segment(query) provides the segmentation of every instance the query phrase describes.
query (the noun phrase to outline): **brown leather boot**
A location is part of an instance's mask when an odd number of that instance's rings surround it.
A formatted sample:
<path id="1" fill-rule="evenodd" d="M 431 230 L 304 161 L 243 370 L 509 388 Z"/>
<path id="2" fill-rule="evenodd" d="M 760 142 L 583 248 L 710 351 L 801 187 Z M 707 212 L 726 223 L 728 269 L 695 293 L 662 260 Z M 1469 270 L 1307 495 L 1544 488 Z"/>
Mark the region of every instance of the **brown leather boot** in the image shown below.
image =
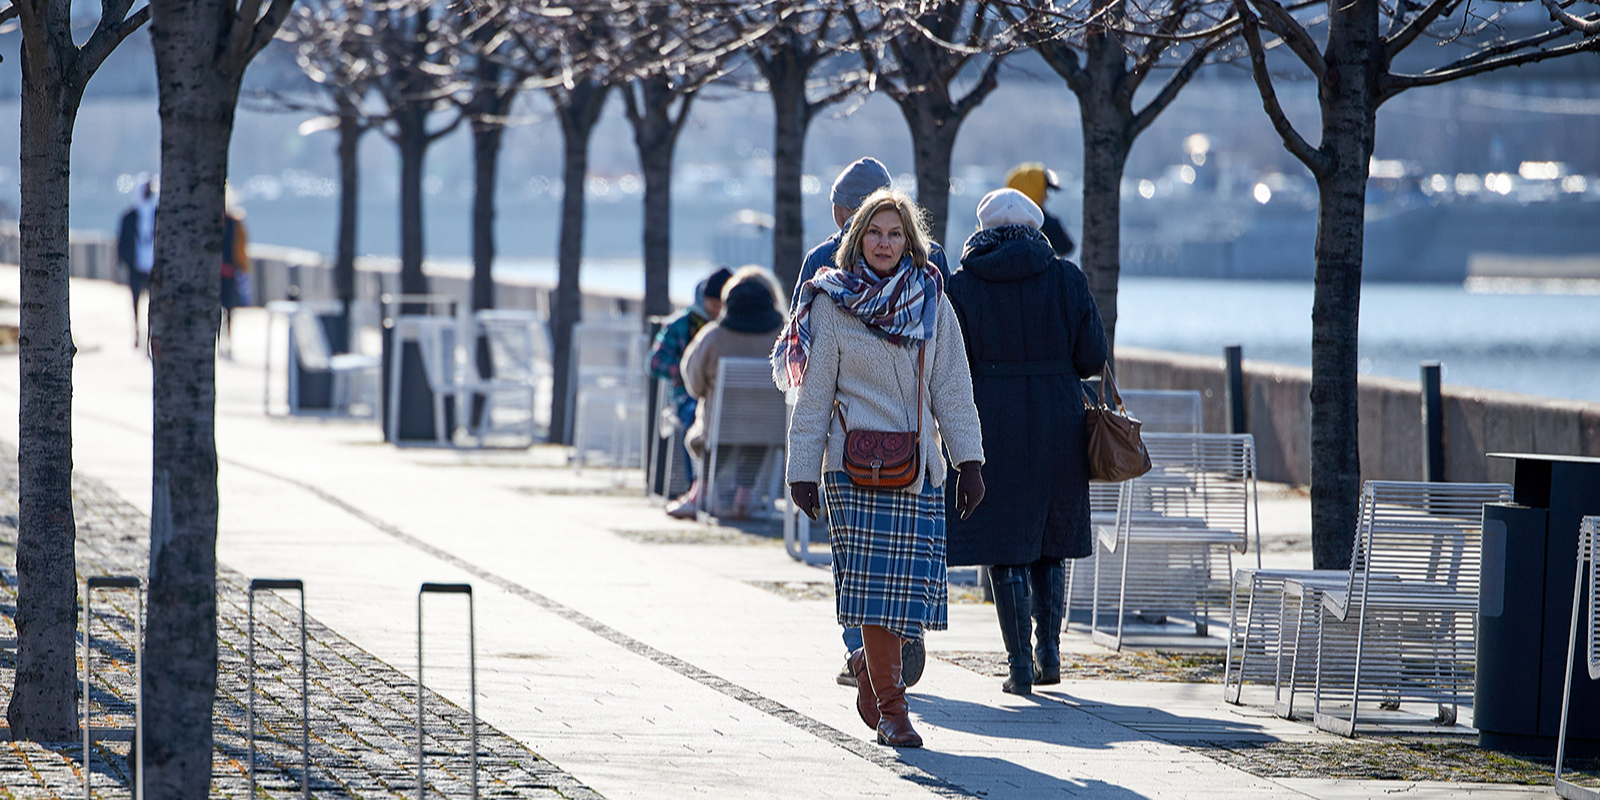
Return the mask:
<path id="1" fill-rule="evenodd" d="M 847 661 L 848 667 L 855 678 L 858 691 L 856 706 L 859 715 L 869 728 L 876 729 L 880 720 L 877 698 L 870 681 L 864 648 L 851 652 Z"/>
<path id="2" fill-rule="evenodd" d="M 880 718 L 876 727 L 878 743 L 900 747 L 922 747 L 923 740 L 912 727 L 908 713 L 902 676 L 901 641 L 897 635 L 880 626 L 863 625 L 862 630 L 868 676 L 877 700 L 877 708 Z"/>

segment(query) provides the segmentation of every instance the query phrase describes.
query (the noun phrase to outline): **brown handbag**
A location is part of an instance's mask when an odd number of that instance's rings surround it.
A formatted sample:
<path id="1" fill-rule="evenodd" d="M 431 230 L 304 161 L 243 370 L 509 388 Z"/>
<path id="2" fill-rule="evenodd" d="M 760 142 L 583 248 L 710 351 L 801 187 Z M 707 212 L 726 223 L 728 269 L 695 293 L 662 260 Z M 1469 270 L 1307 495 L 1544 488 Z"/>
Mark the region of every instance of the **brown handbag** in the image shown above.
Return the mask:
<path id="1" fill-rule="evenodd" d="M 920 461 L 920 439 L 922 428 L 922 414 L 924 346 L 919 348 L 917 382 L 918 387 L 916 431 L 852 431 L 847 428 L 841 406 L 835 400 L 835 409 L 845 433 L 844 456 L 844 472 L 854 485 L 877 489 L 901 489 L 911 485 L 921 476 Z"/>
<path id="2" fill-rule="evenodd" d="M 1108 365 L 1102 371 L 1101 389 L 1097 401 L 1092 401 L 1080 384 L 1085 410 L 1085 434 L 1090 480 L 1120 482 L 1141 476 L 1151 470 L 1152 462 L 1140 435 L 1141 422 L 1127 413 Z M 1107 395 L 1114 401 L 1114 406 L 1107 403 Z"/>

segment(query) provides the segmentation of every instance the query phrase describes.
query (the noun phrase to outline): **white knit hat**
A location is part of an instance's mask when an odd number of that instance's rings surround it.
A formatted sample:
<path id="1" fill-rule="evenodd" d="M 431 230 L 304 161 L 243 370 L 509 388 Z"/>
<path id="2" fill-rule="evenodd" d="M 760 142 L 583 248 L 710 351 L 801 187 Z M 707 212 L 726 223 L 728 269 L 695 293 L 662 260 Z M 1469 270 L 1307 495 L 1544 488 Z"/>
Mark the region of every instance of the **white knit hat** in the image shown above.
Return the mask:
<path id="1" fill-rule="evenodd" d="M 1010 188 L 1002 188 L 990 192 L 981 199 L 977 207 L 977 215 L 980 229 L 986 229 L 1013 224 L 1023 224 L 1039 230 L 1045 220 L 1042 210 L 1033 201 L 1020 191 Z"/>

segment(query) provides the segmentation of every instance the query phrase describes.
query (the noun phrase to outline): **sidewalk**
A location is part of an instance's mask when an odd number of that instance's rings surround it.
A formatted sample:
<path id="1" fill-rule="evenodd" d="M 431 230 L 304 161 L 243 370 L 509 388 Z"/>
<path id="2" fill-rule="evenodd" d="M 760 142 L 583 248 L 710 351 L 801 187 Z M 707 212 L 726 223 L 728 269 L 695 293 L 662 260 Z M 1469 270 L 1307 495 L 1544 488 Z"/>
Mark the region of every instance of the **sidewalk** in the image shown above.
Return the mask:
<path id="1" fill-rule="evenodd" d="M 241 577 L 303 578 L 310 616 L 374 660 L 415 679 L 416 589 L 422 581 L 466 581 L 475 584 L 480 715 L 484 721 L 571 778 L 567 787 L 611 798 L 743 797 L 1234 798 L 1526 797 L 1549 792 L 1541 787 L 1295 777 L 1271 748 L 1364 748 L 1250 706 L 1227 707 L 1216 684 L 1073 680 L 1026 699 L 1002 694 L 998 680 L 938 656 L 1001 650 L 990 606 L 953 604 L 950 632 L 930 634 L 928 671 L 910 697 L 927 749 L 901 752 L 875 745 L 850 706 L 851 691 L 832 682 L 844 655 L 829 600 L 764 587 L 826 583 L 828 574 L 787 559 L 779 543 L 652 544 L 695 525 L 671 521 L 643 498 L 611 486 L 607 472 L 573 474 L 554 450 L 473 452 L 386 446 L 375 424 L 269 419 L 261 412 L 264 314 L 242 309 L 234 320 L 236 360 L 218 364 L 217 434 L 222 508 L 219 561 Z M 102 484 L 136 514 L 150 511 L 149 363 L 130 346 L 124 287 L 74 281 L 76 462 L 79 474 Z M 460 601 L 429 599 L 427 685 L 461 708 L 468 704 Z M 1303 499 L 1287 494 L 1263 506 L 1263 522 L 1279 534 L 1267 547 L 1270 565 L 1301 565 Z M 0 441 L 16 442 L 16 371 L 0 373 Z M 406 795 L 398 777 L 390 785 L 344 789 L 353 796 Z M 17 272 L 0 269 L 0 297 L 16 299 Z M 405 763 L 391 742 L 367 755 Z M 1083 637 L 1069 637 L 1069 648 L 1095 655 Z M 508 785 L 506 796 L 539 796 Z"/>

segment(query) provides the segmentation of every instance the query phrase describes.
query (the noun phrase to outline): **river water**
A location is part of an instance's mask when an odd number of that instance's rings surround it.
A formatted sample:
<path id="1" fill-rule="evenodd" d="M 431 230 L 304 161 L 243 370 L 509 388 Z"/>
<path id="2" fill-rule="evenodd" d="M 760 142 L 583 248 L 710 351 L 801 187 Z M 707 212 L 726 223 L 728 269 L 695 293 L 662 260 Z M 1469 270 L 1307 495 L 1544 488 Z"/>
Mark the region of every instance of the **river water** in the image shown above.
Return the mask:
<path id="1" fill-rule="evenodd" d="M 1360 372 L 1417 381 L 1422 361 L 1441 361 L 1445 385 L 1496 389 L 1560 398 L 1600 401 L 1600 282 L 1489 282 L 1472 285 L 1367 283 L 1363 288 L 1360 342 Z M 1240 344 L 1246 359 L 1309 367 L 1313 289 L 1311 283 L 1124 277 L 1120 285 L 1118 342 L 1126 345 L 1220 357 L 1227 345 Z M 641 294 L 642 278 L 637 260 L 586 262 L 583 282 L 585 290 Z M 673 271 L 672 294 L 680 303 L 691 296 L 695 282 L 710 269 L 709 263 L 678 260 Z M 554 284 L 555 271 L 550 259 L 502 262 L 501 273 Z"/>

